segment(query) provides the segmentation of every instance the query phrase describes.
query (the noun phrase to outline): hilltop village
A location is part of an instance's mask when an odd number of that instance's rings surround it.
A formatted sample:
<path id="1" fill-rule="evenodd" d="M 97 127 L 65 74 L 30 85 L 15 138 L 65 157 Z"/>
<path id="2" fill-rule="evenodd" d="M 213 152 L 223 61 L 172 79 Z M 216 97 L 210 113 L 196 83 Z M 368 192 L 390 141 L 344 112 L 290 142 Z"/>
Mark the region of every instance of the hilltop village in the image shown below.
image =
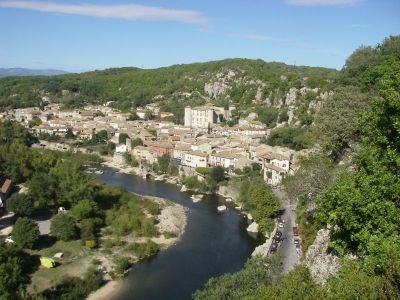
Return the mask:
<path id="1" fill-rule="evenodd" d="M 245 118 L 239 120 L 238 124 L 231 127 L 225 125 L 225 121 L 229 121 L 235 106 L 230 106 L 226 108 L 209 105 L 185 108 L 184 125 L 179 125 L 167 120 L 174 116 L 171 112 L 161 112 L 157 104 L 149 104 L 144 107 L 138 107 L 134 116 L 130 113 L 122 113 L 110 107 L 109 103 L 102 106 L 89 105 L 79 110 L 64 111 L 56 104 L 50 104 L 46 106 L 42 110 L 37 107 L 15 109 L 0 113 L 0 119 L 14 120 L 21 123 L 38 136 L 63 137 L 68 136 L 82 142 L 91 140 L 96 133 L 107 132 L 107 142 L 115 143 L 115 156 L 130 154 L 139 162 L 144 165 L 150 165 L 157 161 L 158 157 L 166 155 L 174 159 L 177 165 L 184 166 L 191 168 L 223 166 L 231 176 L 236 170 L 255 163 L 260 165 L 263 171 L 265 181 L 268 185 L 275 186 L 279 185 L 284 176 L 294 172 L 298 158 L 308 154 L 310 150 L 295 151 L 287 148 L 270 146 L 263 143 L 270 131 L 263 123 L 255 120 L 258 114 L 252 113 Z M 121 143 L 120 135 L 126 136 L 125 143 Z"/>

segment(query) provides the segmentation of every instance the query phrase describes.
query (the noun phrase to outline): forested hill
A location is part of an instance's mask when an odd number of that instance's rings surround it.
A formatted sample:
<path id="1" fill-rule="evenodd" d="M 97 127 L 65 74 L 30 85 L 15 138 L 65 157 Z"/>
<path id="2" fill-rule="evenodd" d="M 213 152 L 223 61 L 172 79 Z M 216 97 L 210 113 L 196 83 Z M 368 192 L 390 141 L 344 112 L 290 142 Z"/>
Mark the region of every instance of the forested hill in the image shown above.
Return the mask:
<path id="1" fill-rule="evenodd" d="M 16 68 L 0 68 L 0 77 L 19 76 L 50 76 L 57 75 L 66 74 L 67 72 L 61 70 L 49 69 L 36 69 Z"/>
<path id="2" fill-rule="evenodd" d="M 313 99 L 321 93 L 331 90 L 333 81 L 338 71 L 331 69 L 321 68 L 292 66 L 274 62 L 268 63 L 261 60 L 237 59 L 225 59 L 227 60 L 173 66 L 149 70 L 134 68 L 119 68 L 76 74 L 48 77 L 41 77 L 5 78 L 0 80 L 0 107 L 25 107 L 38 105 L 45 96 L 53 102 L 60 102 L 67 108 L 77 107 L 87 103 L 104 103 L 110 101 L 115 101 L 112 105 L 125 111 L 152 102 L 159 101 L 164 110 L 177 113 L 178 119 L 182 117 L 183 107 L 188 104 L 201 104 L 211 101 L 218 105 L 235 104 L 245 110 L 259 104 L 265 106 L 280 107 L 287 106 L 286 99 L 291 88 L 299 89 L 306 87 L 311 89 L 319 88 L 318 94 L 308 96 Z M 296 97 L 296 92 L 292 90 L 293 95 L 289 97 L 293 103 Z"/>

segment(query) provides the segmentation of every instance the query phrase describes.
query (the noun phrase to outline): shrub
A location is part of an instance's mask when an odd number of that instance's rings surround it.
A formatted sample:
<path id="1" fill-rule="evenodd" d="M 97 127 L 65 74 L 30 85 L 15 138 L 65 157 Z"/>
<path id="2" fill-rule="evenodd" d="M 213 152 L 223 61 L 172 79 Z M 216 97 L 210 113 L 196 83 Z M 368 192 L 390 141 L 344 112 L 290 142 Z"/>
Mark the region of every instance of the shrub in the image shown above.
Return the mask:
<path id="1" fill-rule="evenodd" d="M 64 241 L 70 240 L 76 238 L 77 236 L 77 229 L 75 221 L 75 219 L 67 213 L 63 213 L 54 217 L 51 222 L 50 230 L 51 234 Z"/>
<path id="2" fill-rule="evenodd" d="M 114 266 L 116 274 L 121 275 L 125 273 L 125 271 L 129 269 L 130 265 L 129 259 L 126 257 L 118 257 L 114 259 Z"/>
<path id="3" fill-rule="evenodd" d="M 138 259 L 142 259 L 150 256 L 156 254 L 159 250 L 159 246 L 151 240 L 148 240 L 144 243 L 134 243 L 130 245 L 125 249 L 132 252 L 138 257 Z"/>
<path id="4" fill-rule="evenodd" d="M 12 233 L 12 237 L 15 242 L 22 247 L 27 248 L 32 248 L 38 240 L 40 234 L 39 229 L 37 223 L 33 220 L 28 218 L 22 217 L 24 218 L 18 218 L 14 225 Z"/>

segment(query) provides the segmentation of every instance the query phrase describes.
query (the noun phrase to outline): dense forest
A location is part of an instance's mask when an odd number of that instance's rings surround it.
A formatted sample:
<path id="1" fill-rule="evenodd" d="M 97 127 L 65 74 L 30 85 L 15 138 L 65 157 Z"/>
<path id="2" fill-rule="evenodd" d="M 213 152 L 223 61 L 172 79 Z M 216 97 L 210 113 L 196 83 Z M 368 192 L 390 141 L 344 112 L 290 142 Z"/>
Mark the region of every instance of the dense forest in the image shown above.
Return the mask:
<path id="1" fill-rule="evenodd" d="M 322 148 L 319 154 L 303 160 L 296 174 L 285 179 L 284 187 L 291 200 L 297 204 L 297 214 L 304 248 L 312 243 L 319 229 L 330 227 L 330 252 L 340 258 L 340 268 L 337 274 L 328 279 L 325 285 L 319 285 L 314 280 L 305 264 L 297 265 L 291 272 L 276 277 L 269 273 L 279 274 L 279 265 L 268 259 L 252 258 L 240 272 L 210 279 L 203 290 L 194 294 L 194 299 L 400 299 L 400 120 L 400 37 L 390 37 L 375 47 L 360 47 L 347 60 L 337 79 L 333 97 L 326 101 L 319 113 L 316 129 Z"/>

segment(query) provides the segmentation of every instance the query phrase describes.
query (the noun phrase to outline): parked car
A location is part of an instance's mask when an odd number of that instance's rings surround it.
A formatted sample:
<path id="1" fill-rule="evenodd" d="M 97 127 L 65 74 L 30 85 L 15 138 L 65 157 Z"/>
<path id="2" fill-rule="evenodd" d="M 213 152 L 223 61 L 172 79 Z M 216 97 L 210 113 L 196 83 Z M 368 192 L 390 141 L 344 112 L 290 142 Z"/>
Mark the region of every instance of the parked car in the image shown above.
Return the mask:
<path id="1" fill-rule="evenodd" d="M 295 237 L 294 240 L 294 244 L 296 245 L 300 245 L 300 239 Z"/>
<path id="2" fill-rule="evenodd" d="M 293 229 L 293 234 L 294 236 L 298 236 L 299 235 L 298 228 L 296 227 L 291 228 Z"/>
<path id="3" fill-rule="evenodd" d="M 276 252 L 278 247 L 278 243 L 274 242 L 271 244 L 270 252 L 273 253 L 271 252 Z"/>
<path id="4" fill-rule="evenodd" d="M 283 228 L 285 223 L 285 220 L 280 217 L 279 216 L 276 220 L 276 221 L 278 225 L 278 227 Z"/>
<path id="5" fill-rule="evenodd" d="M 277 241 L 280 241 L 282 236 L 282 232 L 280 231 L 276 231 L 275 235 L 274 235 L 273 239 Z"/>

